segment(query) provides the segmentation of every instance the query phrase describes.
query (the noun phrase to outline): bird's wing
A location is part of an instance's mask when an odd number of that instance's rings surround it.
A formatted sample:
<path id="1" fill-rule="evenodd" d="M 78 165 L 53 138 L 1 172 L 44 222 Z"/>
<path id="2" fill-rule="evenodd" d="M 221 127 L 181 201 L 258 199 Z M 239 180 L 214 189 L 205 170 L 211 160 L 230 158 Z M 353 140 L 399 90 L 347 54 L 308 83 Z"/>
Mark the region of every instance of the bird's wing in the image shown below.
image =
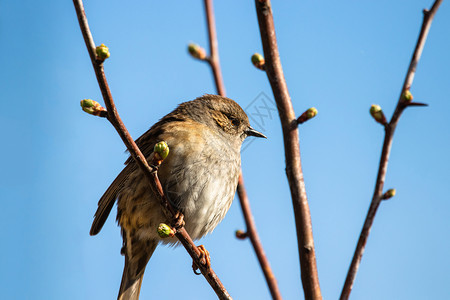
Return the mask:
<path id="1" fill-rule="evenodd" d="M 126 166 L 113 182 L 98 202 L 98 208 L 95 214 L 93 223 L 90 232 L 91 235 L 96 235 L 101 229 L 109 215 L 112 208 L 119 193 L 123 187 L 127 178 L 136 168 L 138 167 L 131 156 L 125 162 Z M 173 121 L 178 119 L 166 116 L 148 130 L 135 141 L 137 145 L 145 157 L 148 158 L 153 151 L 153 148 L 156 143 L 164 139 L 164 128 L 166 124 L 174 124 Z"/>
<path id="2" fill-rule="evenodd" d="M 98 202 L 98 207 L 96 212 L 94 216 L 94 220 L 90 231 L 90 235 L 95 235 L 99 233 L 108 217 L 120 191 L 123 188 L 124 184 L 128 177 L 136 167 L 135 164 L 129 164 L 124 168 L 105 192 Z"/>
<path id="3" fill-rule="evenodd" d="M 98 203 L 98 208 L 94 216 L 94 220 L 90 231 L 90 235 L 95 235 L 99 233 L 107 219 L 116 200 L 128 177 L 137 167 L 131 155 L 125 162 L 126 166 L 109 187 L 100 199 Z M 153 152 L 154 143 L 155 138 L 151 138 L 153 133 L 151 132 L 152 128 L 145 133 L 135 141 L 146 158 Z"/>

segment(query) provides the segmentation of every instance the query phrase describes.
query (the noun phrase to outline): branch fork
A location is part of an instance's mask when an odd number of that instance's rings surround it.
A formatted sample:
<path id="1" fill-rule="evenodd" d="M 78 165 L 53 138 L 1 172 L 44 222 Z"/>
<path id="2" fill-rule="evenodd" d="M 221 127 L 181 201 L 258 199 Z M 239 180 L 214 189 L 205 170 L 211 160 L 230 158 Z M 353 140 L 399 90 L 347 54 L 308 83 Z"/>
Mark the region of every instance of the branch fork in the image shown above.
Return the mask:
<path id="1" fill-rule="evenodd" d="M 397 105 L 389 123 L 385 120 L 383 121 L 380 115 L 381 109 L 371 109 L 370 113 L 376 121 L 385 125 L 385 134 L 375 188 L 371 203 L 349 268 L 343 288 L 341 293 L 340 300 L 347 300 L 350 295 L 368 238 L 377 211 L 381 202 L 394 196 L 396 190 L 388 190 L 384 195 L 382 192 L 386 176 L 388 163 L 393 140 L 393 136 L 400 117 L 405 109 L 410 106 L 428 106 L 424 103 L 410 102 L 414 99 L 410 92 L 417 66 L 421 56 L 430 27 L 435 14 L 443 0 L 435 0 L 430 10 L 423 10 L 424 15 L 421 29 L 405 78 Z"/>

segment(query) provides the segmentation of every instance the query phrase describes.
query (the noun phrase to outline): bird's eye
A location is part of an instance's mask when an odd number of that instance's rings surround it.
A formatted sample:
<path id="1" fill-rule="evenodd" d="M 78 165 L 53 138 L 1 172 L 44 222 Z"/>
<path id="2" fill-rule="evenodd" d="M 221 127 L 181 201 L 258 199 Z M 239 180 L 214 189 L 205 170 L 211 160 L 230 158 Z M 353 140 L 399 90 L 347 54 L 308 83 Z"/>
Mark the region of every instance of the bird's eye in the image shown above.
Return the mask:
<path id="1" fill-rule="evenodd" d="M 239 120 L 235 118 L 231 118 L 231 122 L 233 126 L 239 126 L 240 124 L 240 120 Z"/>

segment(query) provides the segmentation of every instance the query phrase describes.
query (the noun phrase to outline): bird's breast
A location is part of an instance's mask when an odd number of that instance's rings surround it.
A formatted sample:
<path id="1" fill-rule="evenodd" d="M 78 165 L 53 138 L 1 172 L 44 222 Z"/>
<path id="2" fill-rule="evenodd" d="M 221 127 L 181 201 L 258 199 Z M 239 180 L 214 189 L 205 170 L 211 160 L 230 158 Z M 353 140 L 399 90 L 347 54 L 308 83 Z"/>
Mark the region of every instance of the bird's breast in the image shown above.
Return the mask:
<path id="1" fill-rule="evenodd" d="M 159 141 L 166 141 L 170 149 L 168 157 L 163 161 L 158 171 L 158 175 L 165 194 L 172 205 L 184 214 L 185 228 L 193 239 L 198 239 L 214 229 L 224 217 L 232 202 L 236 190 L 240 167 L 240 150 L 222 136 L 218 136 L 206 126 L 184 122 L 182 127 L 175 124 L 168 124 L 154 140 Z M 153 194 L 141 171 L 137 168 L 129 177 L 119 195 L 118 208 L 118 222 L 126 231 L 135 232 L 141 239 L 159 239 L 156 230 L 159 223 L 171 221 L 165 218 L 158 200 Z M 162 243 L 176 243 L 176 238 L 162 239 Z"/>
<path id="2" fill-rule="evenodd" d="M 185 142 L 179 144 L 180 134 L 175 141 L 167 137 L 170 150 L 169 159 L 162 164 L 159 172 L 165 193 L 169 201 L 178 209 L 183 212 L 186 225 L 186 229 L 193 239 L 198 239 L 215 228 L 219 222 L 223 219 L 231 204 L 236 190 L 240 167 L 240 156 L 239 149 L 234 149 L 226 140 L 212 136 L 208 131 L 201 132 L 197 131 L 195 133 L 191 132 L 188 136 L 180 136 Z"/>

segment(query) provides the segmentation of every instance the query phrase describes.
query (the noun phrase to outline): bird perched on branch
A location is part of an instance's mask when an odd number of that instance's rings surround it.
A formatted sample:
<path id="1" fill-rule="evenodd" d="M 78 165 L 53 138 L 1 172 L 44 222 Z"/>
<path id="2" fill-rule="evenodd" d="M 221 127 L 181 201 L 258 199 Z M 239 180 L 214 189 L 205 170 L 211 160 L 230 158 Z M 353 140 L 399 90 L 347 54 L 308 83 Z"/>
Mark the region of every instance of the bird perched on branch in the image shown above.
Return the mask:
<path id="1" fill-rule="evenodd" d="M 243 140 L 249 136 L 266 137 L 251 127 L 247 115 L 234 100 L 216 95 L 205 95 L 194 100 L 180 104 L 175 110 L 164 117 L 139 138 L 135 141 L 148 160 L 156 143 L 164 141 L 169 145 L 170 153 L 157 170 L 165 195 L 172 206 L 184 215 L 185 229 L 194 240 L 202 237 L 213 230 L 224 217 L 232 202 L 237 186 L 241 162 L 240 151 Z M 94 236 L 100 231 L 117 199 L 118 203 L 117 220 L 120 226 L 123 239 L 122 253 L 125 257 L 125 264 L 118 299 L 125 300 L 138 299 L 145 268 L 158 243 L 173 244 L 177 242 L 176 238 L 161 239 L 157 232 L 157 228 L 160 223 L 170 222 L 165 216 L 158 200 L 145 177 L 131 157 L 126 162 L 126 166 L 109 187 L 99 201 L 90 233 Z"/>

